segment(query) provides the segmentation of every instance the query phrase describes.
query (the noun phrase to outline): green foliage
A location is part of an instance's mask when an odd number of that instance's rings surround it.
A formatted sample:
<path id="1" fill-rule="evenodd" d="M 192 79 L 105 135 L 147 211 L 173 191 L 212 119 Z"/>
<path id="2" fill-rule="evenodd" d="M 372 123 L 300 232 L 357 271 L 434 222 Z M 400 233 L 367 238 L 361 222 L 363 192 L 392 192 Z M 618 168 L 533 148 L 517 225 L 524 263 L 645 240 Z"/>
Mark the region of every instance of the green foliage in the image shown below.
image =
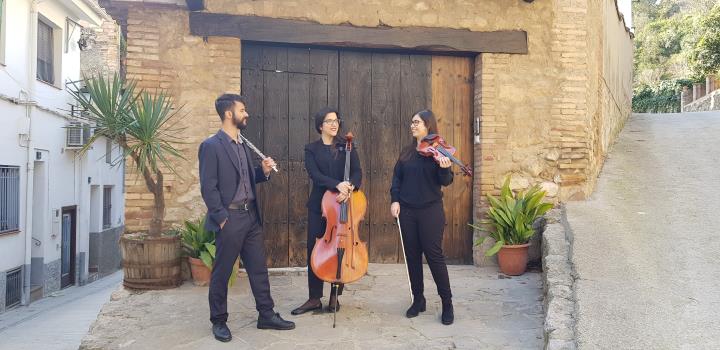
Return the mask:
<path id="1" fill-rule="evenodd" d="M 720 15 L 716 0 L 633 0 L 633 16 L 635 25 L 634 94 L 632 105 L 634 112 L 678 112 L 680 108 L 680 92 L 683 86 L 688 86 L 687 80 L 703 81 L 706 74 L 716 71 L 718 67 L 713 61 L 717 58 L 717 64 L 720 64 L 720 38 Z"/>
<path id="2" fill-rule="evenodd" d="M 671 81 L 661 81 L 657 86 L 653 87 L 646 85 L 635 88 L 632 100 L 632 108 L 633 112 L 642 113 L 667 113 L 680 112 L 680 95 L 683 86 L 692 87 L 693 80 L 683 79 Z"/>
<path id="3" fill-rule="evenodd" d="M 200 259 L 210 268 L 212 267 L 212 263 L 215 255 L 215 233 L 205 229 L 205 218 L 193 221 L 184 220 L 184 226 L 179 231 L 180 236 L 183 247 L 188 256 Z M 212 246 L 212 253 L 208 247 L 208 245 Z M 204 254 L 207 258 L 202 258 Z"/>
<path id="4" fill-rule="evenodd" d="M 487 196 L 490 206 L 488 213 L 489 219 L 482 222 L 490 226 L 490 231 L 470 223 L 470 226 L 481 231 L 488 232 L 489 235 L 476 241 L 475 245 L 481 245 L 488 236 L 492 238 L 497 242 L 484 255 L 491 256 L 495 254 L 505 245 L 515 245 L 528 243 L 535 233 L 533 226 L 534 221 L 553 207 L 552 203 L 542 203 L 546 193 L 537 184 L 526 191 L 521 191 L 514 195 L 510 188 L 510 177 L 507 177 L 501 191 L 501 197 Z"/>
<path id="5" fill-rule="evenodd" d="M 164 216 L 164 199 L 162 166 L 175 172 L 169 158 L 184 158 L 174 144 L 182 143 L 180 137 L 182 128 L 177 127 L 179 109 L 174 108 L 171 97 L 164 91 L 151 94 L 144 90 L 136 91 L 136 83 L 132 81 L 126 83 L 116 74 L 109 79 L 102 76 L 84 78 L 82 84 L 74 83 L 74 89 L 69 89 L 70 94 L 79 105 L 89 112 L 88 118 L 95 131 L 88 143 L 78 153 L 84 156 L 97 138 L 104 137 L 108 138 L 120 146 L 122 153 L 113 163 L 118 164 L 128 157 L 132 158 L 134 165 L 143 177 L 147 188 L 154 196 L 154 204 L 153 217 L 149 230 L 150 235 L 157 236 L 161 235 Z"/>
<path id="6" fill-rule="evenodd" d="M 690 65 L 693 71 L 697 75 L 705 75 L 717 73 L 720 68 L 720 4 L 718 4 L 700 21 L 699 26 L 700 37 L 692 51 L 690 57 Z"/>
<path id="7" fill-rule="evenodd" d="M 212 270 L 216 256 L 215 233 L 205 229 L 205 218 L 197 220 L 193 221 L 185 220 L 183 227 L 178 230 L 184 250 L 188 256 L 202 260 L 205 265 Z M 239 258 L 233 266 L 233 270 L 228 283 L 229 287 L 233 286 L 236 280 L 239 269 Z"/>

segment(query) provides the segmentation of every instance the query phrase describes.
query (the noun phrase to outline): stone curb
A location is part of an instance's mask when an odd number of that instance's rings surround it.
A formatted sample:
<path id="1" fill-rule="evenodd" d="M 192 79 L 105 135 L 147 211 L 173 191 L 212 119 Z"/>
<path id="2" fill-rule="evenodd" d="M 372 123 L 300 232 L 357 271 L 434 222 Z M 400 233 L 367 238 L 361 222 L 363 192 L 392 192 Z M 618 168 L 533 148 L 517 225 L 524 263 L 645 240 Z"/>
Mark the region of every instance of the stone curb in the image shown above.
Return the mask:
<path id="1" fill-rule="evenodd" d="M 574 279 L 573 267 L 570 259 L 571 255 L 570 234 L 565 216 L 565 208 L 552 210 L 548 215 L 548 223 L 542 235 L 542 252 L 543 280 L 545 296 L 545 304 L 544 337 L 546 350 L 573 350 L 577 349 L 575 333 L 576 313 L 576 302 L 574 290 Z"/>

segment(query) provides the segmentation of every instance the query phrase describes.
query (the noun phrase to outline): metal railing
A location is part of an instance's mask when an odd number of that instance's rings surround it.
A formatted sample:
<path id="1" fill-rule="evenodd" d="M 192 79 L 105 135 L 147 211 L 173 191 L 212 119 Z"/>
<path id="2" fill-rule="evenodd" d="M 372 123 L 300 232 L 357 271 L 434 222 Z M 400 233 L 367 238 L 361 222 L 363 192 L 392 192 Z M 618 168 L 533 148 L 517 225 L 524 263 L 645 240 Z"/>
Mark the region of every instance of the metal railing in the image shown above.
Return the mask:
<path id="1" fill-rule="evenodd" d="M 14 306 L 21 302 L 22 284 L 22 278 L 21 269 L 19 267 L 15 269 L 7 272 L 6 283 L 6 291 L 5 289 L 6 299 L 5 305 L 7 309 Z"/>

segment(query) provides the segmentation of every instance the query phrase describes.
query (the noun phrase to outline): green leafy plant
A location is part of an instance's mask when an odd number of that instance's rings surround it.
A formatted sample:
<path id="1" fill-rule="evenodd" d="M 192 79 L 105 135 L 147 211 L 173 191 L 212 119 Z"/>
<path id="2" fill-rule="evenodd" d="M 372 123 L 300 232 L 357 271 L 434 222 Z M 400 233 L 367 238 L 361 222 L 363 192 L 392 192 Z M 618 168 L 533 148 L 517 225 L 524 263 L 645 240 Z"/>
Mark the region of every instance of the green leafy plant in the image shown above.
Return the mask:
<path id="1" fill-rule="evenodd" d="M 490 226 L 490 230 L 472 224 L 468 224 L 475 229 L 489 233 L 489 235 L 477 240 L 474 245 L 481 245 L 487 237 L 493 238 L 497 242 L 484 254 L 488 256 L 495 255 L 505 245 L 518 245 L 528 243 L 536 232 L 532 225 L 536 218 L 540 217 L 554 206 L 550 203 L 541 202 L 547 193 L 537 185 L 525 191 L 514 194 L 510 188 L 510 177 L 507 177 L 502 188 L 500 197 L 487 196 L 490 206 L 488 213 L 489 219 L 481 222 Z"/>
<path id="2" fill-rule="evenodd" d="M 184 250 L 186 251 L 187 255 L 193 258 L 201 259 L 208 268 L 212 268 L 215 256 L 216 249 L 215 244 L 215 236 L 214 232 L 209 231 L 204 228 L 205 222 L 204 218 L 200 220 L 192 221 L 185 220 L 184 226 L 180 231 L 180 235 Z"/>
<path id="3" fill-rule="evenodd" d="M 709 13 L 700 20 L 699 29 L 699 33 L 702 33 L 697 42 L 690 55 L 690 65 L 692 69 L 696 74 L 704 76 L 710 74 L 716 74 L 720 68 L 720 3 L 713 7 Z"/>
<path id="4" fill-rule="evenodd" d="M 80 155 L 84 155 L 98 138 L 105 137 L 119 145 L 123 154 L 112 162 L 119 165 L 123 159 L 130 158 L 137 172 L 142 175 L 147 189 L 153 196 L 154 202 L 151 221 L 148 230 L 149 235 L 156 237 L 162 234 L 165 211 L 164 180 L 162 168 L 175 173 L 171 158 L 185 159 L 174 145 L 182 142 L 182 128 L 177 127 L 180 108 L 175 108 L 171 97 L 164 91 L 151 94 L 144 90 L 136 91 L 136 83 L 131 81 L 126 83 L 116 74 L 109 79 L 102 76 L 83 79 L 82 83 L 73 83 L 75 88 L 68 90 L 77 103 L 88 112 L 88 118 L 95 132 L 87 143 L 80 151 Z"/>
<path id="5" fill-rule="evenodd" d="M 187 255 L 193 258 L 199 259 L 203 261 L 204 265 L 212 270 L 216 256 L 215 233 L 205 229 L 205 220 L 204 216 L 202 219 L 191 221 L 185 219 L 183 227 L 179 229 L 179 233 L 183 247 Z M 239 268 L 239 260 L 233 266 L 233 271 L 228 282 L 229 286 L 234 285 Z"/>

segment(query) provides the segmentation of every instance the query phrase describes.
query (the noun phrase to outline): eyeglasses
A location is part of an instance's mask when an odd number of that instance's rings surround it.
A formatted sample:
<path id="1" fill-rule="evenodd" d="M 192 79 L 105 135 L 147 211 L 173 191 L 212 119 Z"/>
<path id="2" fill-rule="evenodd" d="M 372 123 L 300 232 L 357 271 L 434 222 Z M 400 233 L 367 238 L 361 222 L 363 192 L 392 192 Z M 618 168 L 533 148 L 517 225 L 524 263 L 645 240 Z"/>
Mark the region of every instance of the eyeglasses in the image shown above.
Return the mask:
<path id="1" fill-rule="evenodd" d="M 420 120 L 412 120 L 411 123 L 412 126 L 418 126 L 423 122 Z"/>
<path id="2" fill-rule="evenodd" d="M 338 125 L 343 121 L 340 119 L 326 119 L 328 120 L 324 120 L 323 123 L 329 125 Z"/>

